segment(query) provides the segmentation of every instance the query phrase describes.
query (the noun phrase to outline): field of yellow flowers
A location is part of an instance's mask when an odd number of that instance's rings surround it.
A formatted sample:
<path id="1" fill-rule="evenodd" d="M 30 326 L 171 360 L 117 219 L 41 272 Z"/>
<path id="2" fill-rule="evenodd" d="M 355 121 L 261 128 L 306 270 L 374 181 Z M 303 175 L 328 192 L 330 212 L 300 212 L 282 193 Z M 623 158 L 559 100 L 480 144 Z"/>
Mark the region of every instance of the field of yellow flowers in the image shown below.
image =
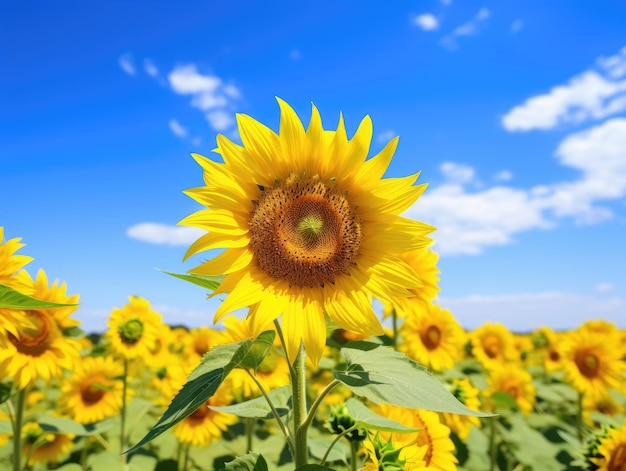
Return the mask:
<path id="1" fill-rule="evenodd" d="M 217 346 L 251 338 L 249 321 L 228 317 L 223 328 L 167 326 L 145 298 L 132 297 L 120 308 L 112 308 L 106 333 L 85 335 L 72 315 L 77 306 L 20 310 L 5 307 L 12 301 L 7 295 L 0 297 L 1 344 L 0 469 L 11 469 L 18 453 L 25 469 L 94 470 L 220 470 L 237 456 L 252 451 L 262 454 L 269 469 L 293 469 L 291 458 L 269 408 L 261 402 L 259 384 L 274 395 L 281 414 L 289 414 L 289 366 L 277 343 L 251 376 L 244 368 L 234 369 L 207 403 L 132 455 L 120 455 L 148 433 L 203 356 Z M 590 320 L 571 332 L 556 332 L 546 327 L 530 333 L 514 334 L 498 323 L 490 323 L 470 332 L 463 331 L 450 312 L 434 304 L 425 305 L 393 321 L 397 327 L 375 341 L 401 351 L 429 369 L 467 408 L 498 413 L 493 419 L 378 405 L 372 411 L 420 431 L 403 433 L 366 430 L 371 417 L 348 400 L 355 395 L 341 385 L 326 396 L 326 403 L 318 409 L 309 442 L 311 459 L 336 469 L 543 470 L 621 470 L 626 462 L 626 438 L 624 385 L 626 332 L 607 322 Z M 17 253 L 20 239 L 3 240 L 0 227 L 0 284 L 39 300 L 75 305 L 79 296 L 67 294 L 66 283 L 50 282 L 42 269 L 32 278 L 24 268 L 31 258 Z M 358 337 L 339 329 L 330 331 L 325 352 L 316 368 L 309 368 L 309 400 L 313 401 L 332 379 L 331 371 L 342 363 L 340 348 Z M 351 427 L 329 450 L 332 440 Z M 14 435 L 17 420 L 20 424 L 20 437 Z M 417 468 L 405 465 L 419 460 Z"/>

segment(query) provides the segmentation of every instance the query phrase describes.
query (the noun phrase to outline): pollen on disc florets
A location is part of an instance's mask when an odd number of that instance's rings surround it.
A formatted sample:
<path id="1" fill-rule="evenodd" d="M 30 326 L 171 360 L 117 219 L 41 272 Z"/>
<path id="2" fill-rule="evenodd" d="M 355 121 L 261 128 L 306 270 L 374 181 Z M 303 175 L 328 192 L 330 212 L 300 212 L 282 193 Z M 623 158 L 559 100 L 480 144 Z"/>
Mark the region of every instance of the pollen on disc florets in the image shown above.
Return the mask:
<path id="1" fill-rule="evenodd" d="M 250 245 L 261 269 L 277 280 L 286 280 L 291 285 L 302 287 L 322 286 L 326 283 L 333 283 L 338 275 L 349 274 L 358 254 L 362 236 L 360 223 L 355 210 L 346 197 L 334 189 L 334 184 L 322 182 L 318 175 L 309 178 L 292 174 L 285 180 L 276 182 L 274 187 L 262 189 L 260 198 L 256 203 L 250 222 Z"/>

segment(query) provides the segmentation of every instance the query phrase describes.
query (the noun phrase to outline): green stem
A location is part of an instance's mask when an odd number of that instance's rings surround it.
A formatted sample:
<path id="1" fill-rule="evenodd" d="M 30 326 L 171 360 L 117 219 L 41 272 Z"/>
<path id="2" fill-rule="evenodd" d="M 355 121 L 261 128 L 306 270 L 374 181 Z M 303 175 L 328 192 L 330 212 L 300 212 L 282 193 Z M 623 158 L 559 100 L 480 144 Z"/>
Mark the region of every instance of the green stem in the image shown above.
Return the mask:
<path id="1" fill-rule="evenodd" d="M 289 430 L 281 419 L 275 406 L 270 397 L 263 386 L 253 373 L 249 370 L 245 370 L 257 385 L 260 391 L 266 400 L 272 412 L 274 417 L 282 431 L 284 435 L 288 445 L 292 453 L 292 455 L 295 454 L 293 441 Z"/>
<path id="2" fill-rule="evenodd" d="M 292 378 L 293 403 L 294 407 L 295 453 L 294 459 L 296 468 L 303 465 L 308 464 L 308 452 L 307 437 L 308 427 L 307 418 L 308 414 L 307 410 L 306 379 L 306 353 L 301 342 L 299 351 L 293 365 L 295 374 Z"/>
<path id="3" fill-rule="evenodd" d="M 358 449 L 359 445 L 358 442 L 354 441 L 350 441 L 351 457 L 351 471 L 357 471 Z"/>
<path id="4" fill-rule="evenodd" d="M 486 419 L 490 422 L 489 433 L 489 443 L 490 465 L 490 471 L 495 471 L 496 467 L 496 451 L 495 434 L 496 436 L 495 421 L 496 419 L 493 417 Z"/>
<path id="5" fill-rule="evenodd" d="M 355 424 L 354 426 L 350 427 L 342 432 L 336 436 L 330 444 L 323 457 L 320 463 L 322 466 L 325 465 L 327 459 L 331 451 L 334 446 L 341 438 L 345 436 L 349 433 L 355 430 L 358 428 Z"/>
<path id="6" fill-rule="evenodd" d="M 398 321 L 396 309 L 392 307 L 392 324 L 393 332 L 392 345 L 394 350 L 397 350 L 398 342 L 398 330 L 397 321 Z"/>
<path id="7" fill-rule="evenodd" d="M 325 387 L 313 403 L 310 409 L 307 417 L 304 424 L 307 428 L 311 423 L 314 418 L 318 408 L 327 394 L 335 387 L 341 383 L 340 381 L 335 379 Z"/>
<path id="8" fill-rule="evenodd" d="M 251 417 L 247 417 L 245 422 L 246 430 L 246 438 L 247 444 L 246 453 L 252 452 L 253 442 L 253 434 L 256 423 L 256 419 Z"/>
<path id="9" fill-rule="evenodd" d="M 13 428 L 14 432 L 14 438 L 13 442 L 14 446 L 13 467 L 13 471 L 21 471 L 22 445 L 22 438 L 21 434 L 23 422 L 24 409 L 26 397 L 26 389 L 23 389 L 18 392 L 17 399 L 17 404 L 15 410 L 15 419 Z"/>
<path id="10" fill-rule="evenodd" d="M 184 448 L 184 452 L 183 471 L 187 471 L 188 467 L 189 457 L 191 444 L 187 444 Z"/>
<path id="11" fill-rule="evenodd" d="M 582 443 L 583 441 L 583 393 L 579 392 L 578 396 L 577 407 L 577 414 L 576 421 L 578 440 Z"/>
<path id="12" fill-rule="evenodd" d="M 283 347 L 284 354 L 288 364 L 290 373 L 292 380 L 295 378 L 296 374 L 294 367 L 291 360 L 288 355 L 287 345 L 279 322 L 278 320 L 274 320 L 274 325 L 280 340 L 281 344 Z"/>
<path id="13" fill-rule="evenodd" d="M 125 436 L 126 417 L 127 409 L 127 403 L 128 369 L 128 361 L 125 357 L 124 361 L 123 382 L 122 402 L 121 415 L 120 444 L 120 453 L 123 453 L 125 450 L 125 443 L 126 445 Z M 122 465 L 126 465 L 128 456 L 125 454 L 121 455 Z"/>

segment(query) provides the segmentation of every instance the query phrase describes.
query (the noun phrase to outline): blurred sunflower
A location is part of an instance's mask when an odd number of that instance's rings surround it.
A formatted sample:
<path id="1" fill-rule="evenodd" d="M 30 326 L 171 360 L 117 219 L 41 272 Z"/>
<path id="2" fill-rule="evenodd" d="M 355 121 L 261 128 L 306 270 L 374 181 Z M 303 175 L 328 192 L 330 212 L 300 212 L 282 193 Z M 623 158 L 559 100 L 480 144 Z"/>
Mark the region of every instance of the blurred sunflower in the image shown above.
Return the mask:
<path id="1" fill-rule="evenodd" d="M 550 328 L 546 326 L 542 326 L 533 334 L 533 343 L 535 347 L 535 351 L 540 355 L 540 362 L 548 372 L 553 372 L 561 370 L 563 368 L 560 349 L 560 344 L 563 334 L 559 332 L 555 332 Z"/>
<path id="2" fill-rule="evenodd" d="M 122 404 L 123 383 L 120 379 L 123 374 L 123 368 L 110 357 L 87 357 L 76 363 L 71 376 L 64 381 L 61 387 L 62 395 L 62 406 L 66 413 L 76 421 L 85 424 L 96 422 L 105 418 L 115 416 L 119 414 Z M 133 392 L 127 391 L 128 396 Z"/>
<path id="3" fill-rule="evenodd" d="M 460 379 L 453 379 L 449 387 L 452 394 L 462 403 L 470 409 L 478 411 L 480 406 L 479 394 L 479 390 L 473 386 L 467 377 Z M 480 427 L 481 423 L 478 417 L 448 413 L 442 413 L 444 423 L 449 426 L 452 431 L 457 434 L 460 439 L 466 441 L 472 426 Z"/>
<path id="4" fill-rule="evenodd" d="M 208 406 L 221 406 L 230 405 L 232 398 L 228 381 L 221 385 L 215 394 L 194 412 L 180 422 L 173 428 L 173 432 L 180 442 L 195 445 L 201 447 L 205 447 L 220 439 L 224 431 L 231 425 L 238 421 L 238 417 L 232 414 L 227 414 L 213 410 Z"/>
<path id="5" fill-rule="evenodd" d="M 64 336 L 63 330 L 76 325 L 79 322 L 68 317 L 78 307 L 73 306 L 65 308 L 32 310 L 23 311 L 27 323 L 18 326 L 17 336 L 11 332 L 7 334 L 11 348 L 0 351 L 0 377 L 13 377 L 15 385 L 20 389 L 24 389 L 34 384 L 38 378 L 48 381 L 61 375 L 64 369 L 71 369 L 79 355 L 80 344 L 75 340 Z M 74 303 L 78 301 L 78 295 L 67 296 L 64 282 L 59 287 L 56 280 L 52 285 L 48 286 L 48 281 L 44 270 L 40 270 L 34 283 L 31 279 L 31 284 L 35 289 L 33 294 L 35 298 L 61 303 Z"/>
<path id="6" fill-rule="evenodd" d="M 535 389 L 532 383 L 532 376 L 525 370 L 512 364 L 506 364 L 492 370 L 488 378 L 489 388 L 485 392 L 485 396 L 489 397 L 498 392 L 504 392 L 514 399 L 523 414 L 528 415 L 533 409 L 536 397 Z"/>
<path id="7" fill-rule="evenodd" d="M 205 327 L 198 327 L 190 330 L 187 336 L 184 338 L 183 353 L 189 364 L 195 366 L 205 354 L 209 352 L 214 346 L 227 343 L 224 338 L 224 332 L 216 329 Z"/>
<path id="8" fill-rule="evenodd" d="M 114 308 L 107 323 L 108 329 L 104 336 L 110 344 L 111 351 L 116 355 L 125 359 L 144 359 L 150 356 L 150 352 L 158 338 L 159 330 L 163 328 L 161 316 L 150 308 L 150 303 L 144 298 L 137 296 L 130 296 L 129 302 L 121 308 Z"/>
<path id="9" fill-rule="evenodd" d="M 449 427 L 441 423 L 437 413 L 425 410 L 410 409 L 384 404 L 380 404 L 376 409 L 379 414 L 403 424 L 408 427 L 422 429 L 418 432 L 410 433 L 394 433 L 382 432 L 378 435 L 387 443 L 392 443 L 395 449 L 401 449 L 399 456 L 399 461 L 404 463 L 404 470 L 430 469 L 444 471 L 455 471 L 458 460 L 454 455 L 455 446 L 450 437 L 450 431 Z"/>
<path id="10" fill-rule="evenodd" d="M 171 347 L 174 342 L 174 337 L 171 329 L 168 325 L 162 324 L 156 333 L 156 337 L 153 343 L 149 348 L 149 354 L 144 359 L 146 365 L 154 368 L 158 368 L 172 363 L 176 361 Z"/>
<path id="11" fill-rule="evenodd" d="M 317 363 L 322 355 L 326 339 L 325 312 L 342 329 L 366 335 L 382 335 L 382 328 L 370 302 L 368 294 L 390 303 L 422 285 L 416 271 L 397 255 L 430 244 L 428 236 L 433 227 L 399 216 L 419 198 L 427 186 L 414 184 L 419 176 L 381 179 L 397 146 L 397 138 L 389 142 L 378 155 L 366 160 L 372 136 L 372 124 L 369 117 L 364 118 L 351 140 L 347 138 L 342 116 L 336 131 L 324 131 L 318 110 L 314 106 L 307 131 L 291 107 L 279 99 L 281 112 L 279 135 L 247 115 L 237 115 L 238 127 L 243 146 L 235 144 L 222 135 L 218 135 L 216 152 L 220 154 L 224 164 L 199 155 L 193 156 L 204 169 L 205 186 L 189 190 L 185 193 L 208 208 L 186 217 L 179 223 L 209 231 L 189 247 L 186 256 L 218 247 L 227 250 L 190 271 L 196 275 L 227 275 L 213 295 L 229 293 L 215 313 L 215 322 L 236 309 L 250 307 L 252 333 L 256 336 L 281 314 L 288 358 L 294 362 L 302 342 L 313 363 Z"/>
<path id="12" fill-rule="evenodd" d="M 600 456 L 590 458 L 590 461 L 598 467 L 597 471 L 621 471 L 626 470 L 626 420 L 621 429 L 612 429 L 608 431 L 607 435 L 599 440 L 599 445 L 596 453 Z"/>
<path id="13" fill-rule="evenodd" d="M 499 323 L 487 322 L 482 326 L 470 332 L 469 336 L 472 348 L 472 353 L 479 362 L 488 369 L 499 367 L 502 363 L 513 360 L 517 357 L 514 345 L 514 339 L 512 333 L 503 325 Z"/>
<path id="14" fill-rule="evenodd" d="M 592 419 L 592 413 L 597 412 L 607 416 L 613 417 L 626 412 L 624 397 L 622 395 L 619 399 L 613 396 L 610 391 L 605 390 L 594 395 L 585 395 L 583 398 L 582 410 L 584 419 L 587 424 L 593 427 L 597 427 L 601 425 Z"/>
<path id="15" fill-rule="evenodd" d="M 22 453 L 25 457 L 31 454 L 27 465 L 31 466 L 37 463 L 51 464 L 55 464 L 65 459 L 73 447 L 73 443 L 74 435 L 48 432 L 44 431 L 37 423 L 30 422 L 25 424 L 22 430 L 23 438 L 23 444 Z"/>
<path id="16" fill-rule="evenodd" d="M 191 373 L 192 368 L 188 366 L 181 360 L 172 360 L 170 363 L 161 367 L 155 372 L 151 378 L 151 382 L 158 394 L 154 401 L 158 405 L 166 407 L 180 390 L 187 380 L 188 375 Z"/>
<path id="17" fill-rule="evenodd" d="M 583 394 L 598 395 L 609 387 L 618 390 L 623 387 L 624 375 L 626 371 L 626 362 L 621 360 L 621 353 L 618 334 L 599 335 L 588 329 L 580 329 L 569 332 L 562 342 L 561 353 L 566 376 L 576 390 Z"/>
<path id="18" fill-rule="evenodd" d="M 401 326 L 400 331 L 403 340 L 400 346 L 401 350 L 421 364 L 434 371 L 439 371 L 452 368 L 459 356 L 465 342 L 465 333 L 456 320 L 449 311 L 429 302 L 430 303 L 415 303 L 407 313 Z"/>

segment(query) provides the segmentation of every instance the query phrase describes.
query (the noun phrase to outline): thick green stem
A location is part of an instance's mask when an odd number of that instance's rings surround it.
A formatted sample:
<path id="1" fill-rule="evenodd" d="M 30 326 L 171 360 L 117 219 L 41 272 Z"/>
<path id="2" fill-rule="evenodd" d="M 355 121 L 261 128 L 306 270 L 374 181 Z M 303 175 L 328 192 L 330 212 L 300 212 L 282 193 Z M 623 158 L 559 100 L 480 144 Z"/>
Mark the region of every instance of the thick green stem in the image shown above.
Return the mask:
<path id="1" fill-rule="evenodd" d="M 583 443 L 583 393 L 579 392 L 578 396 L 577 407 L 577 415 L 576 419 L 577 435 L 580 442 Z"/>
<path id="2" fill-rule="evenodd" d="M 489 434 L 489 443 L 490 465 L 490 471 L 495 471 L 496 467 L 496 458 L 497 460 L 496 453 L 497 449 L 496 448 L 496 442 L 495 437 L 496 433 L 495 424 L 496 419 L 493 417 L 486 419 L 490 422 Z"/>
<path id="3" fill-rule="evenodd" d="M 397 350 L 398 344 L 398 328 L 397 321 L 398 321 L 396 309 L 392 307 L 392 324 L 393 332 L 392 345 L 394 350 Z"/>
<path id="4" fill-rule="evenodd" d="M 127 394 L 128 372 L 128 360 L 124 359 L 123 383 L 122 402 L 121 415 L 120 438 L 120 453 L 124 453 L 126 444 L 125 438 L 125 433 L 127 405 Z M 125 465 L 127 462 L 127 454 L 121 455 L 122 464 Z"/>
<path id="5" fill-rule="evenodd" d="M 318 408 L 321 404 L 326 396 L 334 387 L 338 386 L 341 382 L 335 379 L 325 387 L 323 391 L 321 392 L 313 403 L 310 409 L 307 417 L 304 424 L 307 428 L 311 423 L 314 418 Z"/>
<path id="6" fill-rule="evenodd" d="M 254 429 L 256 425 L 256 419 L 251 417 L 247 417 L 245 421 L 246 433 L 246 453 L 251 452 L 253 447 L 253 439 Z"/>
<path id="7" fill-rule="evenodd" d="M 13 458 L 13 471 L 21 471 L 22 445 L 22 432 L 23 418 L 26 395 L 26 389 L 21 389 L 17 395 L 17 403 L 15 409 L 15 420 L 13 426 L 14 435 L 13 438 L 14 449 Z"/>
<path id="8" fill-rule="evenodd" d="M 308 427 L 307 418 L 308 414 L 307 407 L 306 374 L 306 353 L 301 342 L 299 352 L 293 364 L 295 375 L 292 379 L 292 387 L 294 411 L 294 419 L 295 441 L 294 449 L 295 453 L 294 459 L 296 468 L 304 465 L 308 463 L 308 452 L 307 437 Z"/>
<path id="9" fill-rule="evenodd" d="M 350 441 L 351 455 L 351 471 L 357 471 L 358 452 L 359 446 L 359 442 L 354 441 Z"/>

